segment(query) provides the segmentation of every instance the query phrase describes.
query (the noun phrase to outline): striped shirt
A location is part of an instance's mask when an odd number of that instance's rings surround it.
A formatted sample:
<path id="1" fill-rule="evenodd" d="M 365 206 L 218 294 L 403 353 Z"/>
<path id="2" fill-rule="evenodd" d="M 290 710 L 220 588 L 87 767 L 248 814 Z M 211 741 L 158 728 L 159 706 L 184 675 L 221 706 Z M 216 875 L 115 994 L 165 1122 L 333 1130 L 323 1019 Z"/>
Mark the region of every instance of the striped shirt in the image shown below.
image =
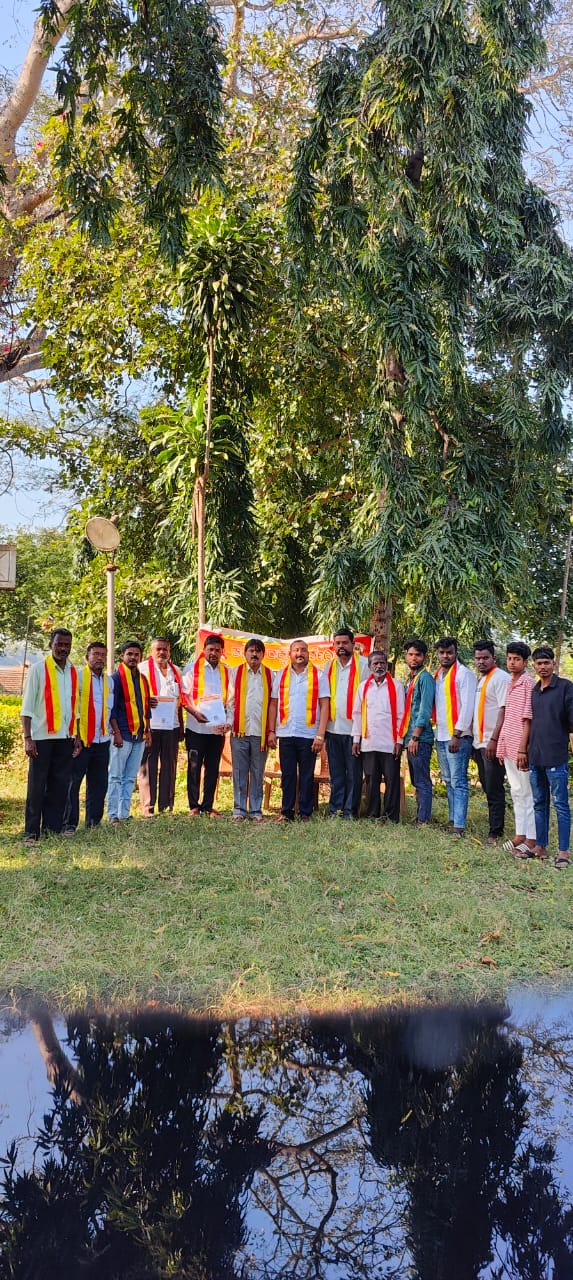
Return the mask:
<path id="1" fill-rule="evenodd" d="M 497 744 L 497 757 L 516 761 L 522 734 L 524 719 L 532 720 L 531 695 L 535 682 L 528 672 L 524 671 L 516 681 L 511 680 L 507 688 L 505 708 L 505 716 Z"/>

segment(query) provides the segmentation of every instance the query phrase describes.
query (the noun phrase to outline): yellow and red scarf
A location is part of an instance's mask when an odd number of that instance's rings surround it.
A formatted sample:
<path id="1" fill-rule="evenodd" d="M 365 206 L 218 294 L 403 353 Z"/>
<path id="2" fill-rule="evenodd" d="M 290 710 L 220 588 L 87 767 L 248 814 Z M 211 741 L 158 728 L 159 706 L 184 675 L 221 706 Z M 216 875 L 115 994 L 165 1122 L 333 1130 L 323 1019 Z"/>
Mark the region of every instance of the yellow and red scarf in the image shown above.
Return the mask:
<path id="1" fill-rule="evenodd" d="M 308 727 L 313 727 L 316 722 L 318 703 L 319 674 L 317 668 L 309 662 L 307 668 L 306 723 Z M 285 725 L 288 720 L 289 714 L 289 697 L 292 666 L 290 664 L 282 673 L 279 685 L 279 726 Z"/>
<path id="2" fill-rule="evenodd" d="M 136 698 L 135 683 L 133 673 L 124 663 L 120 662 L 117 669 L 120 677 L 124 698 L 127 722 L 132 737 L 137 737 L 140 731 L 145 732 L 149 719 L 149 686 L 146 678 L 143 674 L 139 673 L 141 697 L 143 710 L 143 723 Z"/>
<path id="3" fill-rule="evenodd" d="M 248 677 L 249 668 L 246 662 L 238 667 L 235 678 L 235 689 L 234 693 L 235 699 L 234 709 L 233 732 L 236 736 L 244 736 L 246 720 L 246 704 Z M 268 729 L 268 714 L 272 685 L 272 670 L 263 664 L 260 669 L 262 678 L 263 698 L 261 728 L 261 748 L 265 749 Z"/>
<path id="4" fill-rule="evenodd" d="M 393 679 L 389 672 L 386 672 L 385 679 L 387 684 L 390 706 L 392 729 L 392 735 L 394 743 L 396 743 L 397 733 L 397 710 L 396 687 Z M 370 686 L 375 680 L 374 673 L 367 678 L 363 691 L 362 710 L 362 738 L 368 738 L 367 701 L 367 693 Z"/>
<path id="5" fill-rule="evenodd" d="M 458 717 L 458 703 L 457 696 L 456 679 L 458 664 L 457 659 L 452 666 L 448 669 L 444 678 L 444 691 L 446 707 L 446 719 L 449 733 L 452 738 Z M 437 682 L 441 669 L 443 668 L 439 667 L 435 674 L 435 678 Z M 435 707 L 434 705 L 434 713 L 431 721 L 436 724 Z"/>
<path id="6" fill-rule="evenodd" d="M 46 718 L 48 733 L 58 733 L 62 726 L 62 712 L 59 691 L 57 672 L 57 665 L 52 653 L 45 658 L 45 674 L 44 695 Z M 68 731 L 69 736 L 74 736 L 76 731 L 77 706 L 78 698 L 78 682 L 76 669 L 72 664 L 71 669 L 71 700 L 72 708 Z"/>
<path id="7" fill-rule="evenodd" d="M 360 667 L 355 655 L 353 655 L 350 662 L 350 666 L 346 707 L 346 717 L 351 720 L 353 711 L 354 702 L 357 690 L 360 683 Z M 328 669 L 328 678 L 330 690 L 330 720 L 333 721 L 336 717 L 336 696 L 337 682 L 338 660 L 334 658 Z"/>
<path id="8" fill-rule="evenodd" d="M 421 668 L 417 673 L 415 677 L 412 678 L 407 691 L 406 696 L 404 713 L 398 731 L 398 735 L 401 739 L 405 737 L 409 727 L 411 716 L 412 704 L 414 689 L 418 679 L 422 672 Z"/>
<path id="9" fill-rule="evenodd" d="M 192 690 L 192 700 L 194 705 L 200 702 L 204 695 L 205 689 L 205 665 L 206 661 L 204 653 L 195 660 L 194 668 Z M 220 672 L 222 695 L 222 700 L 226 708 L 229 694 L 229 671 L 225 664 L 220 661 L 216 669 Z"/>
<path id="10" fill-rule="evenodd" d="M 152 696 L 158 696 L 160 687 L 160 683 L 158 677 L 157 668 L 158 664 L 155 663 L 154 659 L 150 656 L 148 660 L 148 679 Z M 180 693 L 181 693 L 181 678 L 177 669 L 173 663 L 168 660 L 168 665 L 172 672 Z"/>
<path id="11" fill-rule="evenodd" d="M 79 712 L 80 736 L 84 746 L 90 746 L 95 738 L 96 730 L 96 720 L 93 690 L 93 678 L 91 668 L 87 665 L 83 668 Z M 108 729 L 107 717 L 108 709 L 110 683 L 107 675 L 103 672 L 103 695 L 100 728 L 103 735 L 107 735 Z"/>
<path id="12" fill-rule="evenodd" d="M 477 721 L 478 719 L 478 739 L 480 743 L 483 741 L 484 733 L 485 707 L 487 685 L 490 679 L 496 670 L 497 666 L 493 666 L 486 675 L 479 694 Z"/>

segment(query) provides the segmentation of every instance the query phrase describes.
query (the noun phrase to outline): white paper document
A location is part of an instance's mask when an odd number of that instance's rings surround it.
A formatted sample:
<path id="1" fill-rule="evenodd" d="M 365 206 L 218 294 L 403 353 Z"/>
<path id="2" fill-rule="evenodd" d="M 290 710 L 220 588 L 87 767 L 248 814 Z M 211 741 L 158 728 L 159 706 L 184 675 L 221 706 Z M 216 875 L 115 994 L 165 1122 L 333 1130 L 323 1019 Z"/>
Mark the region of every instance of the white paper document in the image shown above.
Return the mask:
<path id="1" fill-rule="evenodd" d="M 157 706 L 151 709 L 151 729 L 162 730 L 171 730 L 177 727 L 178 722 L 178 718 L 176 713 L 177 699 L 166 697 L 158 697 L 157 702 Z"/>

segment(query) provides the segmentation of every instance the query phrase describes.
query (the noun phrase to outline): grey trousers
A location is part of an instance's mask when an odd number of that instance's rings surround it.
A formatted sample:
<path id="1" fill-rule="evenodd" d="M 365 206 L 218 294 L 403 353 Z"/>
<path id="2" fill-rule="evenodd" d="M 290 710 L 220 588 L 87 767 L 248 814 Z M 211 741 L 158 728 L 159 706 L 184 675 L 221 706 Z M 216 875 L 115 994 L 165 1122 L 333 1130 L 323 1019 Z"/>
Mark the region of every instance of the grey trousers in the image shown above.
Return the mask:
<path id="1" fill-rule="evenodd" d="M 231 735 L 231 750 L 233 774 L 233 798 L 234 802 L 233 815 L 247 817 L 247 792 L 249 797 L 249 811 L 251 816 L 258 816 L 262 814 L 264 773 L 267 756 L 267 750 L 261 751 L 261 739 L 259 735 L 238 737 Z"/>

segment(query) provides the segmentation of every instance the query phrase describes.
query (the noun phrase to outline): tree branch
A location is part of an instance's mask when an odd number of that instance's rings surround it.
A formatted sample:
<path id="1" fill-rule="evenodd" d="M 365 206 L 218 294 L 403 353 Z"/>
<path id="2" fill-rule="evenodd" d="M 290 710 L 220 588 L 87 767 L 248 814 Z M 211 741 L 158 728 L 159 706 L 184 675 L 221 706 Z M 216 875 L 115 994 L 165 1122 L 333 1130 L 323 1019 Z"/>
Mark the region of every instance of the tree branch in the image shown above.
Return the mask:
<path id="1" fill-rule="evenodd" d="M 50 55 L 67 28 L 67 14 L 74 0 L 60 0 L 59 8 L 60 20 L 53 33 L 48 36 L 40 18 L 36 19 L 33 35 L 20 74 L 0 114 L 0 153 L 9 184 L 13 183 L 19 173 L 19 163 L 16 151 L 16 137 L 19 129 L 25 121 L 37 97 Z"/>

